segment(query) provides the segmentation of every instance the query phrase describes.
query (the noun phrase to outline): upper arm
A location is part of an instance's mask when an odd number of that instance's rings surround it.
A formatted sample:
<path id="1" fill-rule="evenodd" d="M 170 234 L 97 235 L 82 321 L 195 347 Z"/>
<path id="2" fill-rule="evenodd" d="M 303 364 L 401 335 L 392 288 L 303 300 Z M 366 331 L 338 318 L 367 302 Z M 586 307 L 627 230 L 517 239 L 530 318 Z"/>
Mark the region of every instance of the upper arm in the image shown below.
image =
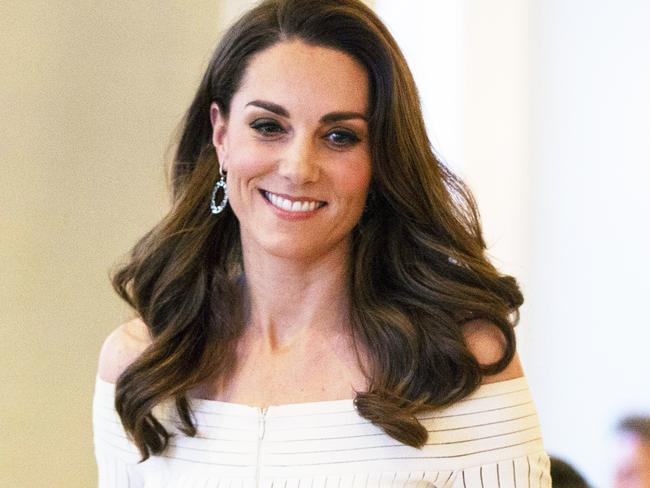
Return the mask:
<path id="1" fill-rule="evenodd" d="M 151 343 L 149 331 L 145 323 L 140 319 L 134 319 L 117 327 L 105 340 L 100 350 L 98 369 L 98 376 L 103 380 L 110 383 L 115 383 L 121 374 Z"/>
<path id="2" fill-rule="evenodd" d="M 501 358 L 506 345 L 505 338 L 499 329 L 487 320 L 478 319 L 470 321 L 463 325 L 463 331 L 467 347 L 481 365 L 486 365 L 491 364 L 497 361 Z M 504 370 L 497 374 L 484 377 L 482 383 L 486 384 L 518 378 L 524 375 L 523 368 L 516 352 L 512 360 Z"/>

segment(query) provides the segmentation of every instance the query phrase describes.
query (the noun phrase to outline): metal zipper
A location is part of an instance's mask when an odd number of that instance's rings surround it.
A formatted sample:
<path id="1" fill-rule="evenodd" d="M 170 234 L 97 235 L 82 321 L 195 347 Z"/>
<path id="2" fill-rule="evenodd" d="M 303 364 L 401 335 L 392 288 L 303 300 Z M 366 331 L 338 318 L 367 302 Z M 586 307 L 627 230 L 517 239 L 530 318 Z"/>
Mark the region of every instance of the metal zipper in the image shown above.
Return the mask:
<path id="1" fill-rule="evenodd" d="M 258 427 L 258 435 L 257 458 L 256 481 L 256 487 L 260 488 L 261 470 L 261 464 L 262 444 L 264 437 L 265 431 L 266 414 L 268 410 L 268 406 L 260 409 L 260 413 Z"/>

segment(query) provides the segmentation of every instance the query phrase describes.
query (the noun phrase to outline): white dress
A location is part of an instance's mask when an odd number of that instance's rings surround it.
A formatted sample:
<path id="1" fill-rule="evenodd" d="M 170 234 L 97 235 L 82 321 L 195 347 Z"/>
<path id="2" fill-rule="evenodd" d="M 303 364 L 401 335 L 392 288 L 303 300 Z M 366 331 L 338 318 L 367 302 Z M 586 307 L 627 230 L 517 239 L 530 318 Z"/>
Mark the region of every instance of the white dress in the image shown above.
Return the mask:
<path id="1" fill-rule="evenodd" d="M 157 407 L 153 413 L 174 435 L 166 452 L 139 464 L 140 454 L 126 435 L 114 408 L 114 385 L 97 377 L 93 408 L 94 442 L 100 488 L 170 487 L 269 488 L 351 488 L 453 487 L 542 488 L 551 487 L 549 458 L 544 450 L 538 418 L 525 377 L 483 385 L 470 396 L 449 407 L 418 416 L 430 434 L 426 445 L 420 449 L 401 444 L 357 413 L 351 400 L 328 401 L 271 406 L 266 409 L 218 401 L 190 399 L 196 417 L 197 435 L 191 438 L 179 432 L 172 402 Z"/>

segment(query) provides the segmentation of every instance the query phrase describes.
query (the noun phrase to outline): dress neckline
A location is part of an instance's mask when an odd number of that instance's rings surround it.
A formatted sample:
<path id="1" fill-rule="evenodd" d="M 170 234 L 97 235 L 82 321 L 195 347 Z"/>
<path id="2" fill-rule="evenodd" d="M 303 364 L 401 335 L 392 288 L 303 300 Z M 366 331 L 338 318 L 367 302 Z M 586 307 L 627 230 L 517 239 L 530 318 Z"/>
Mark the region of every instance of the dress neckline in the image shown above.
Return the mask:
<path id="1" fill-rule="evenodd" d="M 317 413 L 334 413 L 355 410 L 354 399 L 345 399 L 275 404 L 263 407 L 234 402 L 188 397 L 192 405 L 196 410 L 213 413 L 254 414 L 274 412 L 281 412 L 285 414 Z M 528 388 L 527 378 L 522 376 L 517 378 L 490 383 L 480 385 L 474 392 L 459 402 L 465 402 L 477 399 L 515 392 Z M 96 375 L 96 386 L 97 390 L 106 394 L 114 395 L 116 385 L 107 381 Z"/>

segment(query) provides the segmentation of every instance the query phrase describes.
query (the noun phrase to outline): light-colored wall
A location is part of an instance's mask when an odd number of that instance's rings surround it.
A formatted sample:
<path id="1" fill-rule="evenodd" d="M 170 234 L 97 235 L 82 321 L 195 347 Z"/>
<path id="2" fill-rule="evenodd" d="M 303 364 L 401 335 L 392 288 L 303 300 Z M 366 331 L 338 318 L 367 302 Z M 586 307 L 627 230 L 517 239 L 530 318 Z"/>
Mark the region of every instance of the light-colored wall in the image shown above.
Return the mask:
<path id="1" fill-rule="evenodd" d="M 219 33 L 217 2 L 195 0 L 190 8 L 183 2 L 0 1 L 0 214 L 0 372 L 2 395 L 0 402 L 0 487 L 88 487 L 96 484 L 90 421 L 91 397 L 99 347 L 106 334 L 128 316 L 128 311 L 111 289 L 107 275 L 109 267 L 164 214 L 167 202 L 163 168 L 164 153 L 175 127 L 184 112 Z"/>
<path id="2" fill-rule="evenodd" d="M 650 57 L 647 52 L 650 45 L 650 3 L 644 0 L 598 1 L 576 0 L 549 0 L 535 4 L 535 42 L 531 55 L 535 60 L 532 86 L 534 106 L 532 138 L 534 160 L 533 231 L 531 296 L 535 305 L 531 315 L 535 345 L 547 358 L 534 373 L 539 385 L 537 396 L 548 448 L 570 460 L 586 472 L 595 486 L 610 486 L 616 453 L 612 433 L 616 420 L 631 411 L 650 415 L 649 361 L 650 323 L 645 308 L 650 292 L 650 203 L 648 185 L 650 178 Z"/>
<path id="3" fill-rule="evenodd" d="M 464 56 L 465 41 L 464 36 L 465 7 L 464 2 L 443 0 L 406 0 L 398 2 L 393 0 L 376 0 L 374 10 L 384 21 L 397 41 L 404 55 L 416 81 L 421 99 L 422 109 L 430 141 L 438 154 L 448 165 L 456 170 L 462 170 L 465 161 L 463 119 L 465 67 Z"/>

